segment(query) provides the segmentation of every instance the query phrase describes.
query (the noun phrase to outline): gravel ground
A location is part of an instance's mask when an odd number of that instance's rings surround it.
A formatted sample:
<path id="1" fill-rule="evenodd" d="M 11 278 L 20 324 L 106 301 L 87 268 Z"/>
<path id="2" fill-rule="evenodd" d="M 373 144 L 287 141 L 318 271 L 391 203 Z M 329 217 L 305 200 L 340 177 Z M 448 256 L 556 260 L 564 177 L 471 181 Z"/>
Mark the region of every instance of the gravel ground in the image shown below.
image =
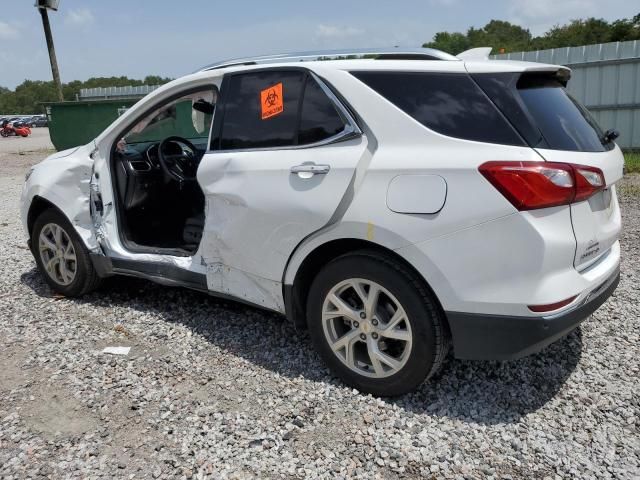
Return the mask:
<path id="1" fill-rule="evenodd" d="M 0 478 L 386 478 L 518 479 L 523 478 L 640 478 L 639 378 L 640 184 L 637 177 L 625 178 L 622 199 L 624 221 L 622 279 L 616 294 L 582 327 L 537 355 L 516 362 L 466 362 L 449 359 L 440 375 L 413 394 L 394 400 L 376 399 L 345 387 L 330 376 L 313 351 L 309 339 L 278 316 L 192 292 L 129 279 L 112 279 L 99 291 L 77 301 L 57 297 L 44 284 L 24 243 L 17 211 L 23 171 L 43 154 L 4 155 L 0 167 L 0 312 Z M 106 346 L 131 346 L 129 356 L 110 356 L 99 352 Z"/>

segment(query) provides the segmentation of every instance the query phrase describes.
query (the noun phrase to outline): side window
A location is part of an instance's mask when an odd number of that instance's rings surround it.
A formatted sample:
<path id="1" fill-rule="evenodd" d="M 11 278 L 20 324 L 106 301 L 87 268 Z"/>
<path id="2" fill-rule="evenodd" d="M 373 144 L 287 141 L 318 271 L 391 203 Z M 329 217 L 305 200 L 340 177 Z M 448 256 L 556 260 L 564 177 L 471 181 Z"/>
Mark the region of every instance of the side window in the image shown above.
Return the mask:
<path id="1" fill-rule="evenodd" d="M 441 134 L 462 139 L 482 142 L 525 146 L 524 142 L 515 130 L 501 115 L 497 109 L 469 76 L 464 74 L 429 73 L 417 72 L 352 72 L 353 75 L 423 125 Z"/>
<path id="2" fill-rule="evenodd" d="M 301 115 L 299 134 L 299 144 L 301 145 L 319 142 L 335 136 L 344 130 L 345 124 L 333 103 L 315 80 L 309 75 L 304 92 Z"/>
<path id="3" fill-rule="evenodd" d="M 303 71 L 262 71 L 231 76 L 224 88 L 224 111 L 222 115 L 222 125 L 219 138 L 213 140 L 212 148 L 224 150 L 282 147 L 313 144 L 333 137 L 345 129 L 345 122 L 332 101 L 312 76 Z"/>
<path id="4" fill-rule="evenodd" d="M 290 72 L 284 71 L 266 71 L 231 76 L 223 94 L 225 103 L 222 129 L 219 142 L 219 148 L 225 150 L 290 146 L 295 145 L 297 141 L 297 126 L 300 97 L 306 74 L 301 71 Z"/>
<path id="5" fill-rule="evenodd" d="M 170 136 L 178 136 L 189 139 L 194 143 L 206 142 L 213 116 L 211 112 L 205 113 L 196 109 L 197 105 L 204 102 L 212 108 L 217 99 L 217 92 L 211 88 L 187 94 L 159 107 L 155 110 L 132 126 L 119 143 L 120 149 L 123 144 L 132 146 L 138 144 L 146 144 L 160 141 Z"/>

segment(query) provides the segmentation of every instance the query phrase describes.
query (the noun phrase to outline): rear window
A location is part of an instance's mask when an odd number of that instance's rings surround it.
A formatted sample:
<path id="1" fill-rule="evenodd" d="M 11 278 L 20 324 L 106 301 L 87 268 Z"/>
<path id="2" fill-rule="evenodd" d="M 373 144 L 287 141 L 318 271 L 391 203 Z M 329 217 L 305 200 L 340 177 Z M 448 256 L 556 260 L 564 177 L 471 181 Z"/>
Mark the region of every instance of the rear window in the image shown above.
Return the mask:
<path id="1" fill-rule="evenodd" d="M 459 74 L 412 72 L 352 72 L 353 75 L 423 125 L 441 134 L 462 139 L 482 142 L 515 145 L 525 145 L 524 141 L 473 80 L 467 74 Z"/>
<path id="2" fill-rule="evenodd" d="M 587 152 L 600 152 L 613 148 L 613 142 L 604 142 L 602 130 L 586 108 L 570 95 L 555 75 L 541 74 L 499 73 L 495 74 L 476 74 L 472 77 L 512 123 L 531 147 L 568 151 Z"/>
<path id="3" fill-rule="evenodd" d="M 605 150 L 602 140 L 604 135 L 597 123 L 586 109 L 566 91 L 562 84 L 556 79 L 536 76 L 530 77 L 525 76 L 518 81 L 517 88 L 519 94 L 528 111 L 533 118 L 542 135 L 546 141 L 548 148 L 559 150 L 594 152 Z"/>

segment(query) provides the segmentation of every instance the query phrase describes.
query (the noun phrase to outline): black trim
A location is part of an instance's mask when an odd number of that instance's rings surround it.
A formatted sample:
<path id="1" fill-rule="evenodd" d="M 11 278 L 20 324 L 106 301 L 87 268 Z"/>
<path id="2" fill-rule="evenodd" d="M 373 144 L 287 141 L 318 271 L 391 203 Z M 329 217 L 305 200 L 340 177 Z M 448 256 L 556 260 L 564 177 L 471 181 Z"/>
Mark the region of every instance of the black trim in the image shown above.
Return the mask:
<path id="1" fill-rule="evenodd" d="M 91 253 L 90 252 L 89 257 L 95 270 L 97 274 L 100 278 L 104 278 L 114 275 L 113 266 L 110 257 L 101 254 Z"/>
<path id="2" fill-rule="evenodd" d="M 138 261 L 116 258 L 112 258 L 113 273 L 140 277 L 148 279 L 162 284 L 176 286 L 182 286 L 202 291 L 208 291 L 206 277 L 206 275 L 186 270 L 170 263 L 150 262 Z"/>
<path id="3" fill-rule="evenodd" d="M 112 258 L 111 261 L 113 268 L 110 273 L 146 279 L 162 285 L 176 287 L 182 287 L 187 288 L 208 294 L 214 297 L 239 303 L 270 312 L 281 313 L 277 310 L 272 309 L 229 294 L 208 290 L 206 275 L 183 269 L 172 264 L 153 262 L 146 262 L 117 258 Z"/>
<path id="4" fill-rule="evenodd" d="M 580 306 L 564 314 L 546 317 L 527 317 L 480 314 L 457 312 L 446 312 L 451 330 L 455 357 L 459 359 L 480 360 L 508 360 L 520 358 L 539 351 L 567 334 L 593 313 L 609 298 L 616 288 L 620 279 L 620 273 L 618 268 L 611 277 L 592 293 L 593 296 Z"/>

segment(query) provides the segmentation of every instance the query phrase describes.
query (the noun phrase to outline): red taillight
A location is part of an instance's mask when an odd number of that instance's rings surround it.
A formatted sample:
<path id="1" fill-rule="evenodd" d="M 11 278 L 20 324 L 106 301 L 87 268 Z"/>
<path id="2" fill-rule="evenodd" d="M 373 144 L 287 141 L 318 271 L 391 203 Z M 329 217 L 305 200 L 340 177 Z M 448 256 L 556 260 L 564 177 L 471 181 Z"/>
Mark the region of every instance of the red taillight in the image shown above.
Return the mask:
<path id="1" fill-rule="evenodd" d="M 532 305 L 527 307 L 532 311 L 539 313 L 546 312 L 550 312 L 561 308 L 568 305 L 574 301 L 578 295 L 571 297 L 562 301 L 551 304 L 543 305 Z"/>
<path id="2" fill-rule="evenodd" d="M 605 186 L 604 175 L 600 169 L 593 167 L 565 163 L 545 162 L 494 161 L 485 163 L 479 167 L 479 172 L 519 210 L 530 210 L 570 204 L 579 201 L 586 200 Z"/>

